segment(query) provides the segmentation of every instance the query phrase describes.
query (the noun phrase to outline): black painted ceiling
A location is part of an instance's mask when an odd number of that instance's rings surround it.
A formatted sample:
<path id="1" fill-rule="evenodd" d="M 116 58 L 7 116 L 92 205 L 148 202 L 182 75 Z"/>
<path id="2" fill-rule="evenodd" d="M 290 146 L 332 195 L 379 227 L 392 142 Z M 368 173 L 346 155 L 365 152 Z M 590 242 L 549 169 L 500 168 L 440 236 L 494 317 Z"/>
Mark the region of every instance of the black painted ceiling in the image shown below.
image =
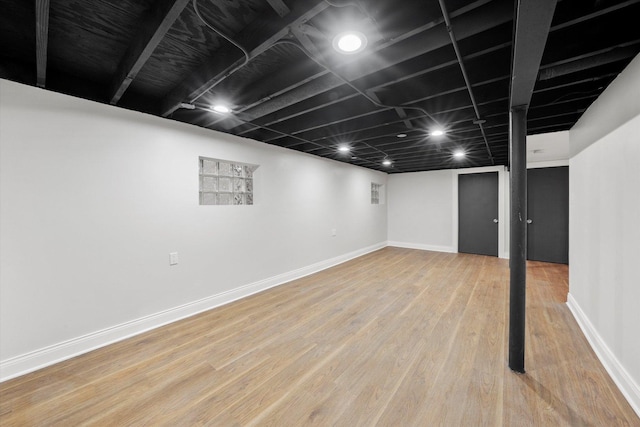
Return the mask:
<path id="1" fill-rule="evenodd" d="M 0 0 L 0 77 L 52 90 L 140 111 L 390 173 L 508 164 L 509 93 L 515 2 L 508 0 L 207 0 Z M 557 3 L 528 114 L 528 134 L 567 130 L 640 50 L 640 1 L 561 0 Z M 339 54 L 331 45 L 335 34 L 353 28 L 366 35 L 368 42 L 364 51 L 350 55 Z M 232 113 L 220 114 L 209 111 L 210 105 L 223 101 L 232 106 Z M 462 61 L 458 60 L 443 15 L 447 12 Z M 442 137 L 430 136 L 429 131 L 439 125 L 448 132 Z M 452 153 L 461 148 L 468 154 L 462 161 L 453 158 Z M 352 151 L 342 154 L 336 149 L 346 143 Z M 460 61 L 464 67 L 471 91 L 466 84 Z M 385 157 L 393 162 L 391 166 L 382 166 Z"/>

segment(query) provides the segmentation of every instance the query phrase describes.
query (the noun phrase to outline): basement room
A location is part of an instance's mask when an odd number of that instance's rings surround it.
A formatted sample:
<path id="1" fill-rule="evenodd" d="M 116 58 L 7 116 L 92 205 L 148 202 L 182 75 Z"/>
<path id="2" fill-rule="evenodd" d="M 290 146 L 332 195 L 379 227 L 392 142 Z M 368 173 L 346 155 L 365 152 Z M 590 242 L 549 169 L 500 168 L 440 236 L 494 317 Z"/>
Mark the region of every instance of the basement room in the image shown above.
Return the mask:
<path id="1" fill-rule="evenodd" d="M 0 426 L 193 426 L 640 426 L 640 0 L 0 0 Z"/>

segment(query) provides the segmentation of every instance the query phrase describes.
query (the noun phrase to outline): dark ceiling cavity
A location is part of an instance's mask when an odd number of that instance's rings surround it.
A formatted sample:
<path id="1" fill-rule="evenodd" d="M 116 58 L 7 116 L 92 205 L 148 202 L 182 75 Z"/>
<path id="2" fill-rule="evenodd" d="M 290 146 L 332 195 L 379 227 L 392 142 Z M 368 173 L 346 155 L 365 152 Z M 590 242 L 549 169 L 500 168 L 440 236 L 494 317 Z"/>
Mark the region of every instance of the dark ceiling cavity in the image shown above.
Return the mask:
<path id="1" fill-rule="evenodd" d="M 511 0 L 339 0 L 0 0 L 0 77 L 51 90 L 151 114 L 377 170 L 395 173 L 508 164 L 508 119 L 512 73 L 515 1 Z M 530 99 L 527 128 L 529 135 L 570 129 L 586 109 L 640 51 L 640 1 L 561 0 L 557 3 Z M 335 50 L 335 36 L 348 30 L 366 36 L 365 48 L 350 55 Z M 223 114 L 211 111 L 220 102 L 232 110 Z M 444 135 L 432 136 L 433 129 L 444 129 Z M 465 157 L 453 155 L 463 150 Z"/>

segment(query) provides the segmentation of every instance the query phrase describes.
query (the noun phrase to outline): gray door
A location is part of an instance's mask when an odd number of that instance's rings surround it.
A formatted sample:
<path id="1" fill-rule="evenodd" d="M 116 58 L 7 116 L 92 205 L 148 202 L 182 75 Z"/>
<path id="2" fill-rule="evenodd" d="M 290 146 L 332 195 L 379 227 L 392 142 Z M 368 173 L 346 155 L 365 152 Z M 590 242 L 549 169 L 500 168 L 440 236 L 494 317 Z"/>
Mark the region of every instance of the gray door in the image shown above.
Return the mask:
<path id="1" fill-rule="evenodd" d="M 569 195 L 569 180 L 568 167 L 555 167 L 551 168 L 529 169 L 527 173 L 527 203 L 528 217 L 527 224 L 527 259 L 532 260 L 568 264 Z"/>
<path id="2" fill-rule="evenodd" d="M 458 174 L 458 203 L 459 207 L 458 240 L 458 252 L 495 256 L 498 256 L 498 173 L 493 171 L 488 173 L 468 174 Z"/>

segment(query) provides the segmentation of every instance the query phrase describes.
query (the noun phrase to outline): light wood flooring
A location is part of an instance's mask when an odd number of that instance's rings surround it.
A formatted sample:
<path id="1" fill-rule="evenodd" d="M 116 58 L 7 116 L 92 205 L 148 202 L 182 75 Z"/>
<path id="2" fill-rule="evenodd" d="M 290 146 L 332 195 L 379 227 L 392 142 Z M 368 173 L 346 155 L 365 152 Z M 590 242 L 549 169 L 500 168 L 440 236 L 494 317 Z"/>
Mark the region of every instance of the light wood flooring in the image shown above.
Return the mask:
<path id="1" fill-rule="evenodd" d="M 345 426 L 640 426 L 640 421 L 600 364 L 566 306 L 568 266 L 532 262 L 528 264 L 528 294 L 526 375 L 513 374 L 507 367 L 508 261 L 490 257 L 386 248 L 322 272 L 0 384 L 0 426 L 81 425 Z"/>

